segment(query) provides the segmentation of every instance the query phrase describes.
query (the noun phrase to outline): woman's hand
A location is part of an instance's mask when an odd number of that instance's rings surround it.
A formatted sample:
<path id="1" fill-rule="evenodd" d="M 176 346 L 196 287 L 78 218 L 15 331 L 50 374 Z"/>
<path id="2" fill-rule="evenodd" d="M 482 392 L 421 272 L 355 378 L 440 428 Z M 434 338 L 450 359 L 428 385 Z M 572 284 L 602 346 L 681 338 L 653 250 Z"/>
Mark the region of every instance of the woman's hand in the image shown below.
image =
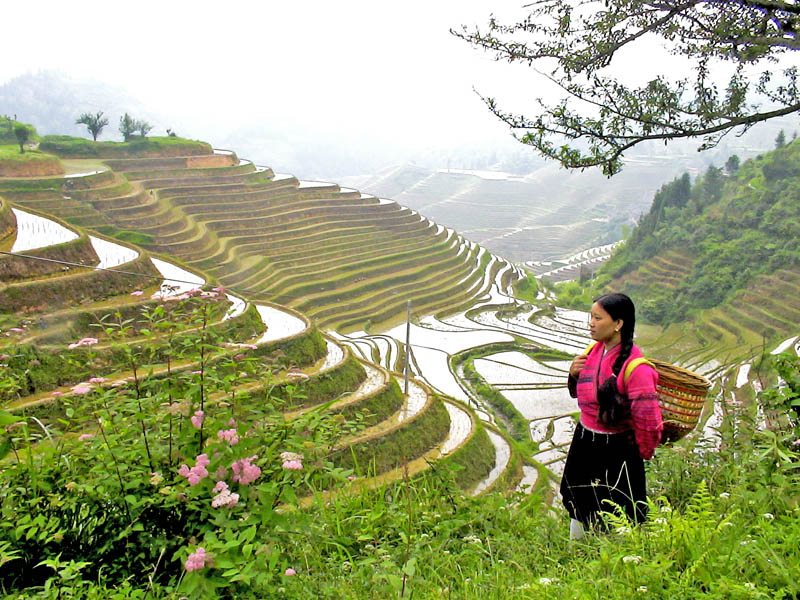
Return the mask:
<path id="1" fill-rule="evenodd" d="M 583 354 L 574 358 L 572 362 L 570 367 L 569 372 L 571 376 L 577 379 L 580 372 L 584 367 L 588 356 L 587 354 Z"/>

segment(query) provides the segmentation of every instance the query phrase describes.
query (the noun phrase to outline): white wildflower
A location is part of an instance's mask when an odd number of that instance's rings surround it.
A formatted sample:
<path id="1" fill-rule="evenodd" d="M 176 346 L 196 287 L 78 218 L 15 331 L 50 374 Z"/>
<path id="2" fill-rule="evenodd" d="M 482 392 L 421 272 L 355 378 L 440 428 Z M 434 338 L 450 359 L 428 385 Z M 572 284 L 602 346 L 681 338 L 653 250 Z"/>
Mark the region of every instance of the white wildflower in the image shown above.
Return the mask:
<path id="1" fill-rule="evenodd" d="M 646 593 L 648 590 L 649 589 L 645 586 L 639 586 L 636 591 L 642 593 Z"/>
<path id="2" fill-rule="evenodd" d="M 627 526 L 620 526 L 615 529 L 616 533 L 623 535 L 627 535 L 627 534 L 631 533 L 631 528 Z"/>
<path id="3" fill-rule="evenodd" d="M 538 581 L 540 585 L 547 586 L 547 585 L 551 585 L 553 583 L 553 579 L 545 577 L 540 577 Z"/>
<path id="4" fill-rule="evenodd" d="M 482 542 L 480 538 L 476 536 L 472 535 L 470 535 L 462 538 L 464 542 L 472 543 L 481 544 Z"/>
<path id="5" fill-rule="evenodd" d="M 756 590 L 756 585 L 750 582 L 746 582 L 744 585 L 745 588 L 749 590 L 754 591 Z"/>
<path id="6" fill-rule="evenodd" d="M 730 493 L 726 492 L 723 492 L 719 494 L 720 499 L 721 498 L 726 499 L 730 497 Z"/>
<path id="7" fill-rule="evenodd" d="M 773 514 L 768 512 L 769 513 L 765 513 L 761 516 L 764 516 L 762 517 L 768 520 L 772 520 L 775 518 Z"/>
<path id="8" fill-rule="evenodd" d="M 638 564 L 641 562 L 642 558 L 641 556 L 635 555 L 627 555 L 622 558 L 623 563 L 629 563 Z"/>

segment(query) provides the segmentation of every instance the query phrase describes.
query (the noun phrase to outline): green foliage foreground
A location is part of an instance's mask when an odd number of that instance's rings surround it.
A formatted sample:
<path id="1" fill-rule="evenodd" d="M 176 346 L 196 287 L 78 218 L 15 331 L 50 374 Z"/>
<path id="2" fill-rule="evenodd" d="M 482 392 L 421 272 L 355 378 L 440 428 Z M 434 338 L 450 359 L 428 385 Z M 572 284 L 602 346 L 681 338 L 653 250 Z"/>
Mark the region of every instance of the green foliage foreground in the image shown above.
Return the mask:
<path id="1" fill-rule="evenodd" d="M 73 390 L 63 417 L 48 423 L 4 413 L 0 481 L 0 584 L 7 597 L 22 598 L 529 598 L 794 598 L 800 591 L 795 570 L 800 561 L 796 403 L 800 393 L 800 366 L 796 357 L 782 356 L 778 366 L 788 386 L 766 390 L 761 400 L 767 414 L 779 414 L 791 437 L 761 430 L 756 406 L 731 405 L 717 448 L 702 440 L 660 450 L 648 471 L 652 499 L 649 520 L 637 528 L 610 514 L 608 531 L 571 543 L 564 513 L 555 513 L 538 497 L 490 495 L 466 498 L 453 483 L 454 473 L 437 467 L 426 478 L 400 482 L 379 490 L 357 489 L 361 474 L 334 467 L 330 451 L 351 425 L 321 408 L 287 422 L 280 410 L 292 401 L 293 388 L 253 404 L 244 393 L 231 393 L 236 380 L 268 382 L 262 363 L 244 357 L 235 366 L 213 359 L 222 342 L 206 327 L 187 332 L 179 359 L 199 362 L 198 370 L 153 378 L 131 349 L 126 358 L 135 375 L 112 385 L 99 380 Z M 4 384 L 16 374 L 2 366 L 0 381 Z M 203 305 L 192 310 L 206 322 Z M 318 499 L 308 505 L 300 500 L 313 495 Z"/>

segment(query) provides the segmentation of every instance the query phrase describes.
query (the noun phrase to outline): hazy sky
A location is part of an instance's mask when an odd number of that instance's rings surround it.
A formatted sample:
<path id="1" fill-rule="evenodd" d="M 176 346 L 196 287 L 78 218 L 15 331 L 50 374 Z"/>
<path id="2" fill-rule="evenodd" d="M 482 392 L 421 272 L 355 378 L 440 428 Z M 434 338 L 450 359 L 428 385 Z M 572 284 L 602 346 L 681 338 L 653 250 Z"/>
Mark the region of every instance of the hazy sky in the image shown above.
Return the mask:
<path id="1" fill-rule="evenodd" d="M 312 2 L 188 2 L 171 0 L 128 2 L 88 1 L 34 1 L 13 3 L 3 8 L 3 22 L 26 25 L 4 28 L 3 38 L 14 59 L 0 62 L 0 82 L 37 69 L 58 69 L 76 77 L 90 77 L 127 87 L 138 97 L 166 112 L 180 111 L 190 123 L 201 117 L 223 120 L 231 127 L 250 121 L 255 114 L 290 125 L 405 141 L 414 138 L 431 139 L 450 136 L 506 135 L 506 130 L 490 116 L 472 89 L 524 91 L 523 70 L 500 64 L 451 35 L 448 28 L 486 22 L 491 12 L 518 8 L 522 2 L 457 0 L 411 1 L 390 3 L 370 1 Z"/>
<path id="2" fill-rule="evenodd" d="M 450 34 L 449 29 L 465 25 L 485 25 L 491 13 L 511 18 L 525 15 L 524 0 L 407 0 L 403 2 L 351 1 L 223 1 L 143 0 L 136 2 L 30 0 L 3 5 L 4 36 L 8 59 L 0 62 L 0 83 L 31 70 L 57 69 L 75 78 L 90 78 L 126 88 L 155 113 L 166 115 L 171 121 L 154 125 L 177 127 L 180 134 L 207 139 L 248 128 L 298 132 L 300 141 L 318 136 L 322 143 L 381 148 L 394 147 L 424 151 L 427 146 L 513 146 L 508 129 L 490 114 L 472 88 L 500 99 L 503 108 L 530 113 L 536 97 L 549 94 L 545 83 L 524 66 L 499 63 Z M 644 81 L 668 70 L 670 63 L 662 56 L 654 61 L 655 46 L 640 45 L 632 53 L 617 60 L 619 72 Z"/>

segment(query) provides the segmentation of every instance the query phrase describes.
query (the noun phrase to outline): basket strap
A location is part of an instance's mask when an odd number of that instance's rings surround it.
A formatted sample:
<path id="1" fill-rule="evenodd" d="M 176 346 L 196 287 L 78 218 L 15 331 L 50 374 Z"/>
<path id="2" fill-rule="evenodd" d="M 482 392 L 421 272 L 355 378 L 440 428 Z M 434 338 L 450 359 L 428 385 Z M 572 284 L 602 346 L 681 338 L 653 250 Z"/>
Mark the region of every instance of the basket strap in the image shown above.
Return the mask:
<path id="1" fill-rule="evenodd" d="M 627 385 L 627 382 L 635 368 L 642 364 L 647 364 L 655 369 L 654 365 L 644 357 L 640 357 L 634 359 L 629 362 L 625 370 L 623 378 L 623 384 Z"/>
<path id="2" fill-rule="evenodd" d="M 584 351 L 583 354 L 588 355 L 592 348 L 596 345 L 597 341 L 593 340 L 588 344 L 588 345 Z"/>

